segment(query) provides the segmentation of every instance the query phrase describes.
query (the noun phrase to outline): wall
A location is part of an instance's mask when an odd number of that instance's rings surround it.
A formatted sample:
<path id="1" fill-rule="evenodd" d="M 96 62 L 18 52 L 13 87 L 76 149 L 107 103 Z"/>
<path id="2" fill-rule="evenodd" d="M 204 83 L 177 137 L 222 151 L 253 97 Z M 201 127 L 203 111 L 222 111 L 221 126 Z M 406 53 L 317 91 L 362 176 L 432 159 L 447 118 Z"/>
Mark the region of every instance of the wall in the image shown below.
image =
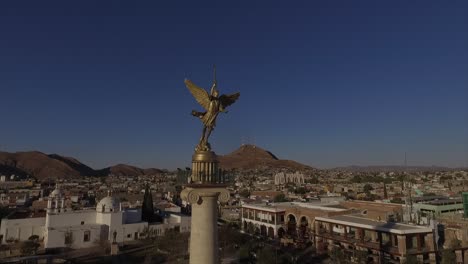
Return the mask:
<path id="1" fill-rule="evenodd" d="M 82 210 L 80 211 L 70 211 L 61 213 L 53 214 L 48 214 L 49 220 L 48 218 L 48 223 L 50 227 L 54 227 L 77 226 L 81 225 L 82 221 L 85 224 L 96 224 L 96 210 Z"/>
<path id="2" fill-rule="evenodd" d="M 5 219 L 7 218 L 2 219 L 0 227 L 0 233 L 3 237 L 1 243 L 5 243 L 10 238 L 21 241 L 26 240 L 32 235 L 38 235 L 39 239 L 43 239 L 44 235 L 45 217 L 38 217 L 36 218 L 12 219 Z"/>
<path id="3" fill-rule="evenodd" d="M 137 223 L 142 221 L 142 213 L 141 209 L 128 209 L 123 212 L 124 219 L 123 222 L 124 223 L 128 224 L 133 223 Z"/>
<path id="4" fill-rule="evenodd" d="M 69 231 L 72 235 L 72 242 L 71 248 L 86 248 L 93 247 L 97 246 L 97 242 L 103 238 L 101 235 L 106 232 L 106 227 L 102 225 L 97 225 L 84 225 L 64 227 L 59 228 L 49 229 L 47 233 L 47 238 L 45 241 L 45 248 L 57 248 L 68 247 L 65 243 L 65 236 Z M 86 231 L 90 231 L 90 237 L 89 241 L 84 241 L 84 235 Z"/>

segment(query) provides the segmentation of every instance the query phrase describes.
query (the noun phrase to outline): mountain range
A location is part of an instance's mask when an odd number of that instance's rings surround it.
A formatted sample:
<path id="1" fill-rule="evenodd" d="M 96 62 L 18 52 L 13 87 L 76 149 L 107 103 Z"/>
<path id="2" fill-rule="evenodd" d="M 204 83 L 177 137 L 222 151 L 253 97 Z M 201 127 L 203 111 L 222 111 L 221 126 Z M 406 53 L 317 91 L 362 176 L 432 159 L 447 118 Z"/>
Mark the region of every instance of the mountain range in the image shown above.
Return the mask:
<path id="1" fill-rule="evenodd" d="M 292 170 L 314 170 L 314 168 L 310 166 L 302 164 L 298 162 L 291 160 L 285 160 L 279 159 L 272 153 L 257 146 L 253 145 L 242 145 L 241 147 L 234 151 L 226 155 L 217 157 L 219 158 L 221 168 L 226 169 L 241 169 L 245 170 L 260 169 L 271 168 L 280 169 L 282 168 Z"/>
<path id="2" fill-rule="evenodd" d="M 46 154 L 36 151 L 30 151 L 26 152 L 18 152 L 14 153 L 0 152 L 0 174 L 9 175 L 15 174 L 16 175 L 22 177 L 29 175 L 41 180 L 47 179 L 66 178 L 70 178 L 86 176 L 106 176 L 110 174 L 120 176 L 131 176 L 157 174 L 163 171 L 161 170 L 153 168 L 147 169 L 142 169 L 137 167 L 124 164 L 120 164 L 96 170 L 82 163 L 76 159 L 71 157 L 67 157 L 55 154 Z"/>
<path id="3" fill-rule="evenodd" d="M 40 180 L 62 178 L 69 178 L 89 176 L 106 176 L 110 175 L 125 176 L 151 175 L 158 174 L 165 171 L 157 168 L 152 168 L 144 169 L 125 164 L 119 164 L 101 169 L 94 169 L 82 163 L 75 158 L 63 156 L 56 154 L 47 154 L 37 151 L 11 153 L 7 152 L 0 152 L 0 175 L 10 175 L 14 174 L 21 177 L 31 176 Z M 226 155 L 219 155 L 220 167 L 227 170 L 234 169 L 245 170 L 266 169 L 270 168 L 277 169 L 284 169 L 301 171 L 308 170 L 317 170 L 316 168 L 291 160 L 284 160 L 280 159 L 271 152 L 254 145 L 242 145 L 236 150 Z M 453 168 L 434 166 L 430 167 L 416 166 L 350 166 L 346 167 L 338 167 L 331 170 L 358 172 L 377 172 L 400 171 L 429 171 L 456 170 Z"/>
<path id="4" fill-rule="evenodd" d="M 125 164 L 119 164 L 105 168 L 96 170 L 82 163 L 75 158 L 63 156 L 56 154 L 47 154 L 37 151 L 11 153 L 7 152 L 0 152 L 0 174 L 6 175 L 10 175 L 14 174 L 21 177 L 31 176 L 40 180 L 62 178 L 69 178 L 89 176 L 106 176 L 110 175 L 125 176 L 152 175 L 160 173 L 164 170 L 154 168 L 144 169 Z M 220 167 L 224 169 L 235 169 L 245 170 L 271 168 L 283 168 L 293 170 L 304 170 L 313 169 L 312 167 L 290 160 L 280 160 L 272 153 L 259 147 L 252 145 L 242 145 L 240 148 L 227 155 L 219 156 Z"/>

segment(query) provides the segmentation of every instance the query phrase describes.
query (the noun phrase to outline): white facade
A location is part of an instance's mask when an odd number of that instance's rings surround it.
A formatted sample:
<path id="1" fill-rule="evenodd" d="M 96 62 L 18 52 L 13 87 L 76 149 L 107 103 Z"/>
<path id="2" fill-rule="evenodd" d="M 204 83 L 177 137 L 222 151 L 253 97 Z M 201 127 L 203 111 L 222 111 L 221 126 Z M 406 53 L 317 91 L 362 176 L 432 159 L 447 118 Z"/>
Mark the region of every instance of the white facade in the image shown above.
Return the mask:
<path id="1" fill-rule="evenodd" d="M 109 195 L 101 200 L 95 209 L 74 211 L 65 207 L 64 199 L 58 187 L 51 194 L 48 201 L 47 212 L 45 216 L 37 217 L 31 216 L 24 218 L 14 219 L 2 219 L 0 231 L 1 243 L 26 240 L 32 235 L 38 235 L 39 239 L 44 241 L 44 248 L 58 248 L 62 247 L 79 248 L 84 248 L 96 246 L 101 241 L 107 241 L 114 242 L 121 243 L 138 239 L 148 231 L 161 236 L 167 229 L 179 226 L 181 232 L 190 232 L 190 217 L 175 215 L 170 215 L 162 224 L 152 224 L 149 226 L 147 222 L 141 222 L 141 209 L 130 209 L 122 210 L 119 202 L 114 198 Z"/>
<path id="2" fill-rule="evenodd" d="M 298 172 L 293 173 L 289 173 L 279 172 L 281 173 L 277 173 L 274 177 L 275 185 L 284 185 L 288 183 L 303 184 L 305 183 L 304 176 L 304 175 Z"/>

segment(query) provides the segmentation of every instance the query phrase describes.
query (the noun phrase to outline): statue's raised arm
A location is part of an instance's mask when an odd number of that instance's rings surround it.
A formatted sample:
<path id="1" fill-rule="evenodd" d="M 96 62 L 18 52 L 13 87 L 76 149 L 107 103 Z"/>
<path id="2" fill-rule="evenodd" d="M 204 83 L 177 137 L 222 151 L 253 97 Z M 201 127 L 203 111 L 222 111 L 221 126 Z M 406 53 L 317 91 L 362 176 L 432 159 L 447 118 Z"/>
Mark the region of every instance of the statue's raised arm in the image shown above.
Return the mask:
<path id="1" fill-rule="evenodd" d="M 209 94 L 205 89 L 199 87 L 189 80 L 185 79 L 185 84 L 198 103 L 204 108 L 205 112 L 200 112 L 193 110 L 192 113 L 193 116 L 200 118 L 204 126 L 203 129 L 202 135 L 198 144 L 196 150 L 201 151 L 210 151 L 211 149 L 208 139 L 216 124 L 216 120 L 219 112 L 225 112 L 225 108 L 233 104 L 240 96 L 239 92 L 229 95 L 223 95 L 219 96 L 219 91 L 215 88 L 217 87 L 216 78 L 215 79 L 213 85 Z"/>

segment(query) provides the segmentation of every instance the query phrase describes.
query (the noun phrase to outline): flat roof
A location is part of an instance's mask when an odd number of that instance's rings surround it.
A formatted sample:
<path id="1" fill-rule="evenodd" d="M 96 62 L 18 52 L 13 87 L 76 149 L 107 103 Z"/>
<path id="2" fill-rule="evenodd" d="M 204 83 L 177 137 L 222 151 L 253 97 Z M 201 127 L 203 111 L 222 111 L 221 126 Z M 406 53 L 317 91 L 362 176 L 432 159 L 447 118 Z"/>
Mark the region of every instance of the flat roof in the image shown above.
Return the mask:
<path id="1" fill-rule="evenodd" d="M 347 211 L 348 209 L 341 208 L 337 208 L 338 203 L 326 203 L 318 202 L 314 203 L 298 202 L 283 202 L 279 203 L 269 203 L 245 204 L 241 207 L 253 209 L 262 210 L 273 212 L 282 212 L 289 208 L 297 207 L 302 208 L 319 210 L 336 212 Z"/>
<path id="2" fill-rule="evenodd" d="M 318 203 L 316 204 L 312 203 L 294 202 L 291 204 L 297 205 L 302 208 L 317 209 L 327 211 L 339 212 L 343 211 L 347 211 L 349 209 L 338 208 L 334 207 L 338 204 L 328 203 Z"/>
<path id="3" fill-rule="evenodd" d="M 438 205 L 444 205 L 457 204 L 461 204 L 463 203 L 462 198 L 456 198 L 452 199 L 447 199 L 433 200 L 428 202 L 424 202 L 421 204 Z"/>
<path id="4" fill-rule="evenodd" d="M 428 196 L 424 196 L 414 197 L 412 198 L 414 202 L 418 202 L 429 201 L 441 199 L 445 199 L 449 198 L 447 196 L 437 195 L 432 195 Z"/>
<path id="5" fill-rule="evenodd" d="M 273 212 L 284 212 L 285 210 L 286 209 L 277 207 L 277 204 L 272 204 L 261 203 L 257 204 L 245 204 L 241 206 L 244 208 L 245 208 L 261 210 Z"/>
<path id="6" fill-rule="evenodd" d="M 327 217 L 316 217 L 315 220 L 332 223 L 344 225 L 354 227 L 358 227 L 366 229 L 392 233 L 399 234 L 429 233 L 432 232 L 432 228 L 420 226 L 391 222 L 386 222 L 378 221 L 353 215 L 337 215 L 339 216 Z"/>

